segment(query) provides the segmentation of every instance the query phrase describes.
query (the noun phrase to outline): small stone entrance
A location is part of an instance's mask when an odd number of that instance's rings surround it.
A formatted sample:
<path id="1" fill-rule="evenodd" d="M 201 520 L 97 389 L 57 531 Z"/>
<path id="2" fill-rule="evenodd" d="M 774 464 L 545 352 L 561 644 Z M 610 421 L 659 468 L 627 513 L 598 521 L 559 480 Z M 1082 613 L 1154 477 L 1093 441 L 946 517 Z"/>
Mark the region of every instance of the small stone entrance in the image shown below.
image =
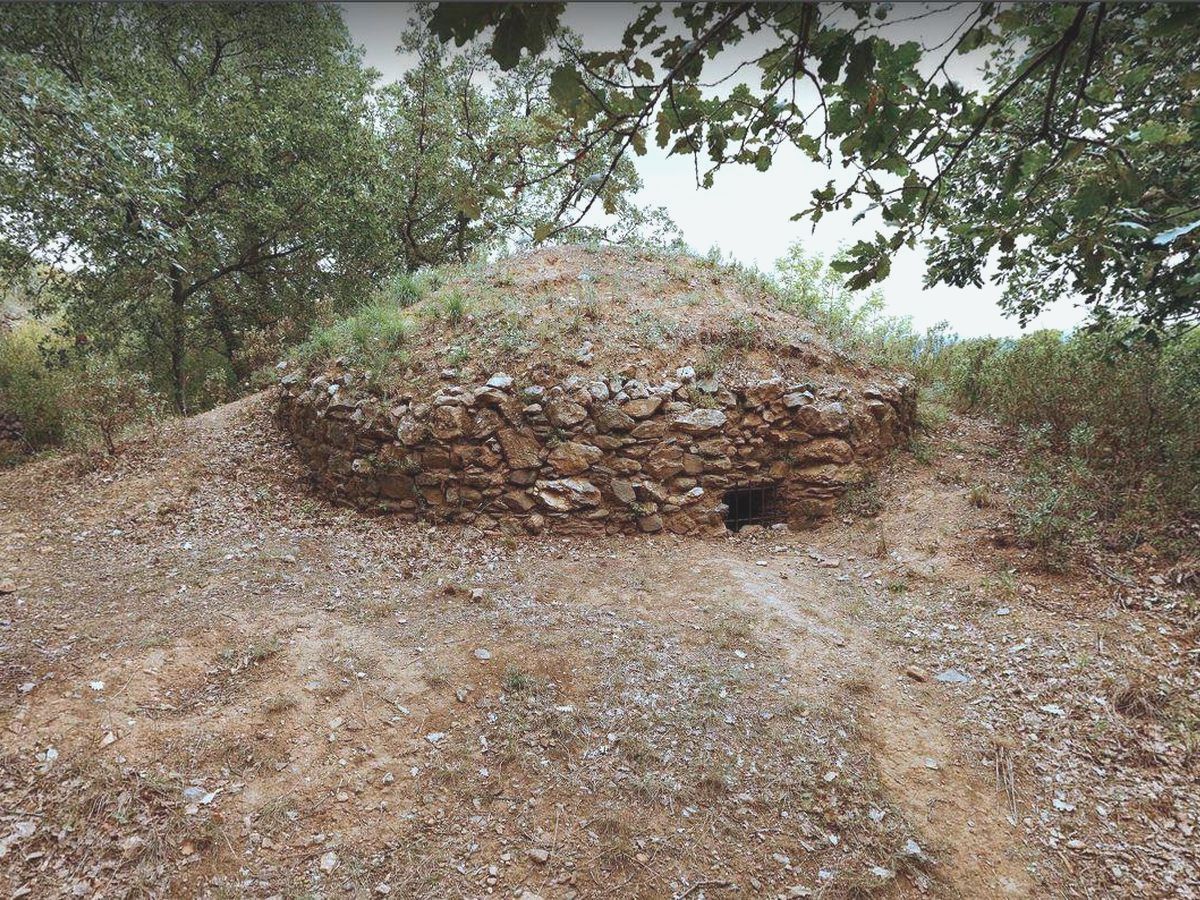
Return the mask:
<path id="1" fill-rule="evenodd" d="M 737 487 L 726 492 L 724 496 L 724 504 L 727 508 L 724 519 L 729 530 L 735 532 L 747 525 L 761 525 L 765 526 L 782 521 L 777 499 L 775 484 Z"/>

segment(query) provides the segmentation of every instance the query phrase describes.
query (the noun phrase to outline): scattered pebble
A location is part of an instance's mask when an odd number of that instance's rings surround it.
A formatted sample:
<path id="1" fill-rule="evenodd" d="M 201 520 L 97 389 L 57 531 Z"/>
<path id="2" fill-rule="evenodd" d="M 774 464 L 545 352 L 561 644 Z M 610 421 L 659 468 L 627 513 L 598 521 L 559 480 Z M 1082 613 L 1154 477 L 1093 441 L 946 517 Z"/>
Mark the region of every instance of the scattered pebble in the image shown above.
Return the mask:
<path id="1" fill-rule="evenodd" d="M 955 684 L 969 683 L 972 678 L 957 670 L 952 668 L 944 671 L 935 676 L 937 681 L 944 683 Z"/>

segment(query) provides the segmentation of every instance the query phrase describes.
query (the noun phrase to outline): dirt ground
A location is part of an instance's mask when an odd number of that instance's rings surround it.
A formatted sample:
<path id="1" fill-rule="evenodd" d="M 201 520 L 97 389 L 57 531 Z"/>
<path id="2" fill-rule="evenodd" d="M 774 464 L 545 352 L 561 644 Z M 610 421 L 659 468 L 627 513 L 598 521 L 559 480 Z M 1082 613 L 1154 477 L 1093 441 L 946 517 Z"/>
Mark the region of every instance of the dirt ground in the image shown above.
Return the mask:
<path id="1" fill-rule="evenodd" d="M 88 472 L 68 457 L 38 460 L 0 474 L 0 883 L 4 896 L 712 897 L 1200 897 L 1200 729 L 1196 600 L 1169 584 L 1151 559 L 1108 560 L 1074 577 L 1037 574 L 1009 544 L 1004 499 L 1014 464 L 1011 446 L 983 423 L 954 419 L 932 438 L 923 462 L 903 453 L 839 519 L 807 533 L 770 530 L 723 539 L 490 537 L 468 530 L 401 525 L 329 507 L 309 492 L 259 396 L 168 426 Z"/>

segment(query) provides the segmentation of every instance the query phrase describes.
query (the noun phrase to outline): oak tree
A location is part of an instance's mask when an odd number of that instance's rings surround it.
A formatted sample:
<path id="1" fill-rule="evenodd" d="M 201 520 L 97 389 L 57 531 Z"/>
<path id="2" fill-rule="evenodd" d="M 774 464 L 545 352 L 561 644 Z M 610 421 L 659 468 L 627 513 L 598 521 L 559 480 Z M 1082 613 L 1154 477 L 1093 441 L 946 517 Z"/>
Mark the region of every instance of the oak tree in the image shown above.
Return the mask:
<path id="1" fill-rule="evenodd" d="M 189 359 L 213 351 L 236 360 L 247 331 L 311 309 L 313 296 L 353 294 L 374 277 L 381 264 L 371 193 L 378 154 L 366 107 L 371 80 L 335 8 L 312 6 L 137 5 L 28 5 L 5 9 L 0 27 L 0 244 L 9 268 L 41 265 L 67 272 L 62 311 L 78 340 L 100 345 L 133 344 L 181 412 L 189 406 Z"/>
<path id="2" fill-rule="evenodd" d="M 728 164 L 769 170 L 787 145 L 839 173 L 797 197 L 797 216 L 815 223 L 837 209 L 877 215 L 875 235 L 859 240 L 838 264 L 855 289 L 886 277 L 897 249 L 924 245 L 930 282 L 981 284 L 989 263 L 1007 290 L 1005 304 L 1025 319 L 1063 293 L 1080 298 L 1098 317 L 1137 316 L 1148 330 L 1200 317 L 1200 133 L 1200 8 L 1182 3 L 1097 3 L 1068 4 L 817 4 L 735 3 L 645 4 L 632 12 L 619 46 L 583 51 L 553 43 L 565 4 L 439 4 L 431 24 L 443 40 L 460 42 L 490 34 L 491 54 L 510 69 L 527 55 L 550 54 L 556 61 L 551 94 L 595 151 L 611 162 L 645 152 L 649 139 L 673 154 L 692 156 L 701 187 Z M 928 28 L 937 41 L 899 40 L 896 26 Z M 976 83 L 962 75 L 981 59 Z"/>

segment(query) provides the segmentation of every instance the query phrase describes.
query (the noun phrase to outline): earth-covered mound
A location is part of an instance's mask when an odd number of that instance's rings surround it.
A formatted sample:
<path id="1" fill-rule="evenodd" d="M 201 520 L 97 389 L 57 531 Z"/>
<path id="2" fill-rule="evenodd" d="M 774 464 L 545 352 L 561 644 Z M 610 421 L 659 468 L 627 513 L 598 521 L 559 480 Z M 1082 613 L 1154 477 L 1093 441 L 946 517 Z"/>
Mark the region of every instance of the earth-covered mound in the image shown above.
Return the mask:
<path id="1" fill-rule="evenodd" d="M 829 513 L 837 497 L 910 433 L 915 413 L 914 392 L 907 382 L 841 355 L 804 319 L 787 310 L 759 278 L 682 255 L 572 247 L 541 250 L 477 268 L 441 273 L 385 291 L 353 317 L 314 337 L 281 380 L 278 415 L 321 490 L 338 502 L 413 518 L 470 523 L 485 529 L 523 527 L 528 530 L 717 532 L 747 524 L 814 521 Z"/>

